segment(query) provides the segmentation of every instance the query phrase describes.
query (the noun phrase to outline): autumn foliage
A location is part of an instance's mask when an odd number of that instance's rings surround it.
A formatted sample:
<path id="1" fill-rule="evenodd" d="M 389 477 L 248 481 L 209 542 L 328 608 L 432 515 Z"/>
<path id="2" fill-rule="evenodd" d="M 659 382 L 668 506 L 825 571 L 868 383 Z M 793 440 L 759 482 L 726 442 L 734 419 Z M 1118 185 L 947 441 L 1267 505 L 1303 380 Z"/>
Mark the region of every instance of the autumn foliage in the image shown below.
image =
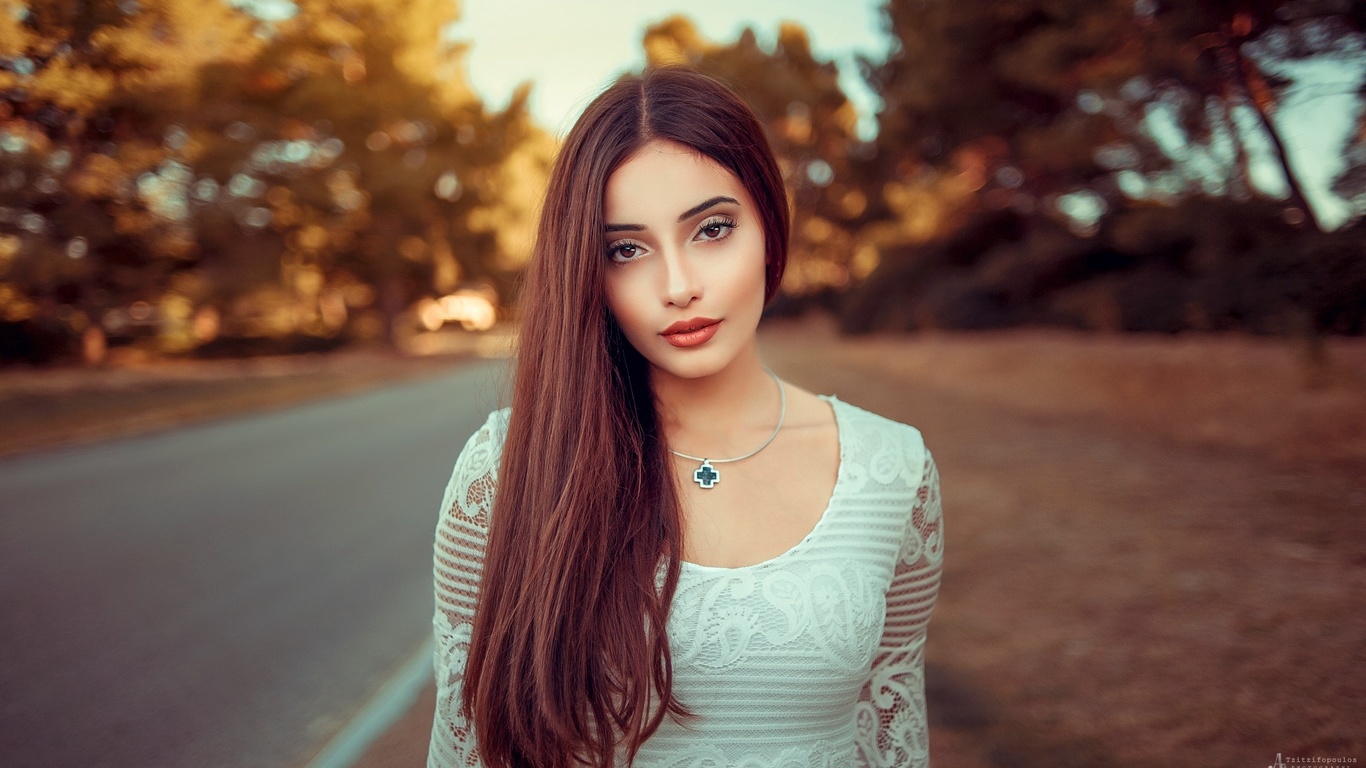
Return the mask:
<path id="1" fill-rule="evenodd" d="M 3 201 L 0 216 L 0 321 L 6 322 L 2 357 L 69 355 L 82 342 L 91 358 L 106 344 L 141 338 L 162 352 L 324 348 L 355 339 L 392 339 L 414 323 L 410 308 L 419 298 L 468 286 L 505 296 L 529 250 L 528 234 L 555 141 L 530 121 L 520 92 L 501 113 L 488 111 L 465 82 L 462 46 L 442 40 L 440 30 L 457 16 L 453 2 L 301 1 L 289 19 L 269 23 L 227 5 L 197 0 L 17 4 L 0 18 L 0 54 L 9 65 L 0 74 Z"/>
<path id="2" fill-rule="evenodd" d="M 1344 87 L 1360 89 L 1366 57 L 1362 4 L 1318 0 L 1179 3 L 1154 0 L 888 0 L 884 10 L 888 54 L 863 63 L 862 75 L 881 99 L 876 135 L 863 134 L 834 64 L 816 54 L 805 30 L 791 24 L 714 42 L 681 15 L 650 25 L 641 42 L 648 63 L 688 63 L 730 83 L 756 107 L 780 158 L 795 212 L 791 264 L 776 311 L 831 310 L 848 331 L 1053 324 L 1104 330 L 1229 330 L 1293 334 L 1362 333 L 1366 301 L 1362 216 L 1366 209 L 1366 128 L 1360 98 L 1343 102 L 1355 126 L 1323 155 L 1337 160 L 1335 219 L 1307 192 L 1283 131 L 1301 99 L 1294 75 L 1306 61 L 1338 68 Z M 297 0 L 292 17 L 270 21 L 219 0 L 5 0 L 0 17 L 0 360 L 99 359 L 110 345 L 132 345 L 159 353 L 233 354 L 327 348 L 366 339 L 394 344 L 432 324 L 420 309 L 457 290 L 491 298 L 510 315 L 556 139 L 530 119 L 524 87 L 493 112 L 468 85 L 464 44 L 443 31 L 459 16 L 455 0 Z"/>

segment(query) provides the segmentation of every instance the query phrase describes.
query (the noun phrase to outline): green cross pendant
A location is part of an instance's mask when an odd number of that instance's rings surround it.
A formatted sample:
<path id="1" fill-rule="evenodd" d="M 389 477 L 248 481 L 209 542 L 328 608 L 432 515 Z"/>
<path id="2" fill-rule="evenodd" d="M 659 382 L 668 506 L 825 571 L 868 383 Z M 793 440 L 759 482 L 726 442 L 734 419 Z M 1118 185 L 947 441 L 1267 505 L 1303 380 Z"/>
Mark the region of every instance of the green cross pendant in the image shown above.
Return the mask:
<path id="1" fill-rule="evenodd" d="M 714 468 L 708 460 L 703 460 L 702 464 L 693 474 L 693 479 L 698 485 L 704 489 L 711 489 L 719 480 L 719 474 Z"/>

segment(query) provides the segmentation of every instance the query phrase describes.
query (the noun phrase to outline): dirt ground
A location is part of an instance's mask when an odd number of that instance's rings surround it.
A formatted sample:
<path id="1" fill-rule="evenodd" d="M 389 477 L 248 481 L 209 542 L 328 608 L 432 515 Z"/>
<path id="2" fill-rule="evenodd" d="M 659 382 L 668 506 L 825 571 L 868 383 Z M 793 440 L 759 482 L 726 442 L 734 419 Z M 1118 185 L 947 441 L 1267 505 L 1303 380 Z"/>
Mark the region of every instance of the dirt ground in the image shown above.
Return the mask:
<path id="1" fill-rule="evenodd" d="M 945 508 L 946 572 L 928 643 L 927 678 L 933 763 L 940 768 L 1000 766 L 1264 766 L 1290 757 L 1366 759 L 1366 416 L 1366 343 L 1351 339 L 1329 346 L 1327 362 L 1310 367 L 1295 346 L 1269 339 L 1081 336 L 1041 331 L 968 336 L 957 334 L 819 344 L 791 328 L 767 338 L 770 359 L 792 380 L 921 427 L 940 467 Z"/>
<path id="2" fill-rule="evenodd" d="M 785 379 L 920 427 L 940 467 L 945 508 L 945 575 L 928 642 L 927 677 L 933 763 L 937 768 L 1219 766 L 1258 768 L 1293 758 L 1350 758 L 1366 763 L 1366 429 L 1366 339 L 1332 340 L 1316 362 L 1285 340 L 1207 336 L 1099 336 L 1043 331 L 838 339 L 825 323 L 768 325 L 760 338 L 764 358 Z M 437 370 L 451 360 L 361 357 L 275 362 L 291 372 L 274 377 L 188 366 L 177 376 L 142 373 L 143 383 L 122 388 L 77 374 L 20 376 L 0 371 L 0 420 L 5 424 L 87 424 L 76 438 L 30 430 L 40 446 L 132 429 L 165 427 L 186 414 L 226 415 Z M 361 760 L 363 766 L 423 766 L 433 704 L 431 689 Z M 12 436 L 0 454 L 31 450 Z M 91 431 L 102 420 L 124 425 Z"/>

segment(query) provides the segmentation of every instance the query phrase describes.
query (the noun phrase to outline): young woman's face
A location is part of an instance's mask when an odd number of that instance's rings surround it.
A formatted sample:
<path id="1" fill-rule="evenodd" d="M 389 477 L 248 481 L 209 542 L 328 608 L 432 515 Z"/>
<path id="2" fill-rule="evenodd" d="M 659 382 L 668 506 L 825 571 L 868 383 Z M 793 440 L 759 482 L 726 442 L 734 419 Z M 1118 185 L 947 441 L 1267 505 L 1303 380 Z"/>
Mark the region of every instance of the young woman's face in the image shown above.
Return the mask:
<path id="1" fill-rule="evenodd" d="M 716 162 L 680 144 L 655 140 L 645 145 L 618 168 L 608 180 L 604 205 L 607 270 L 606 291 L 611 311 L 631 344 L 657 369 L 686 379 L 707 376 L 721 370 L 752 346 L 765 299 L 765 252 L 761 221 L 754 203 L 736 176 Z"/>

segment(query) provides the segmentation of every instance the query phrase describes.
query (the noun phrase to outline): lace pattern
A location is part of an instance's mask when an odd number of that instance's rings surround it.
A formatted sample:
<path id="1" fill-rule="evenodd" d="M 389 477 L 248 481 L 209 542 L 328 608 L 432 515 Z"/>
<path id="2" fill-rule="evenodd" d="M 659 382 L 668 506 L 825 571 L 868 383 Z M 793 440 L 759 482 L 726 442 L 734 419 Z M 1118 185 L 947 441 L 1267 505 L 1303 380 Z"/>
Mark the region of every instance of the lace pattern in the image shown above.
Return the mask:
<path id="1" fill-rule="evenodd" d="M 746 568 L 711 568 L 684 563 L 668 626 L 678 696 L 699 716 L 685 726 L 670 719 L 642 748 L 634 765 L 652 768 L 825 768 L 856 766 L 928 766 L 928 732 L 924 697 L 923 650 L 942 571 L 942 516 L 937 469 L 917 430 L 828 397 L 835 411 L 840 437 L 840 473 L 828 507 L 817 526 L 801 543 L 776 558 Z M 462 451 L 445 494 L 435 545 L 437 707 L 428 766 L 480 766 L 470 725 L 460 714 L 460 693 L 482 563 L 481 559 L 508 410 L 495 411 Z"/>
<path id="2" fill-rule="evenodd" d="M 937 594 L 942 568 L 942 511 L 937 468 L 926 450 L 919 487 L 896 563 L 895 577 L 886 594 L 887 616 L 873 668 L 855 710 L 861 764 L 871 766 L 929 766 L 928 724 L 924 695 L 923 654 L 928 624 Z"/>
<path id="3" fill-rule="evenodd" d="M 464 715 L 461 705 L 462 686 L 471 637 L 486 536 L 508 411 L 504 409 L 492 413 L 484 425 L 470 437 L 459 456 L 444 494 L 434 544 L 434 664 L 437 688 L 437 703 L 428 756 L 428 766 L 476 768 L 481 765 L 471 724 Z"/>

